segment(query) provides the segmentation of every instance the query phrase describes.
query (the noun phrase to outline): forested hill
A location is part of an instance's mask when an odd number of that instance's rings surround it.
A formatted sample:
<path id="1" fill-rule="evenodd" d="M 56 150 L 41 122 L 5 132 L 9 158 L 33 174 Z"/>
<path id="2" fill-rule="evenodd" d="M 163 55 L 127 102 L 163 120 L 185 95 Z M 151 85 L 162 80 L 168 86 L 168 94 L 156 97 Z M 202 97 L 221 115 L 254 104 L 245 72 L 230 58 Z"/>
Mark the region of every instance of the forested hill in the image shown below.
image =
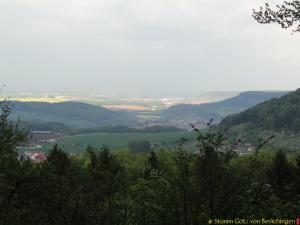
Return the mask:
<path id="1" fill-rule="evenodd" d="M 35 122 L 57 122 L 62 123 L 68 126 L 75 127 L 96 127 L 118 125 L 132 125 L 135 121 L 135 117 L 131 114 L 126 112 L 114 111 L 98 106 L 77 102 L 45 103 L 47 102 L 20 102 L 16 101 L 12 102 L 13 108 L 12 118 L 15 119 L 19 117 L 22 121 Z"/>
<path id="2" fill-rule="evenodd" d="M 300 132 L 300 89 L 297 90 L 277 99 L 272 99 L 251 108 L 243 112 L 227 117 L 221 121 L 220 126 L 223 128 L 233 128 L 238 126 L 244 129 L 260 128 L 264 130 L 273 130 L 275 131 L 286 130 L 294 132 Z"/>
<path id="3" fill-rule="evenodd" d="M 170 119 L 201 120 L 205 120 L 207 121 L 213 118 L 215 120 L 219 120 L 229 115 L 240 112 L 267 100 L 280 97 L 289 92 L 274 92 L 252 91 L 244 92 L 237 96 L 229 99 L 218 102 L 197 105 L 185 104 L 176 105 L 169 108 L 162 113 L 164 118 Z"/>
<path id="4" fill-rule="evenodd" d="M 19 118 L 23 121 L 29 122 L 31 124 L 45 124 L 58 125 L 63 124 L 71 128 L 85 128 L 106 127 L 122 125 L 123 126 L 133 127 L 139 122 L 134 113 L 123 111 L 113 111 L 102 107 L 79 102 L 65 102 L 57 103 L 35 102 L 21 102 L 15 101 L 11 103 L 14 105 L 11 118 L 15 119 Z M 219 121 L 224 117 L 244 110 L 264 101 L 284 95 L 287 92 L 258 92 L 252 91 L 250 92 L 245 92 L 235 97 L 223 101 L 212 103 L 196 105 L 183 104 L 171 107 L 166 110 L 158 112 L 162 120 L 185 120 L 191 122 L 195 120 L 200 121 L 209 121 L 212 117 L 215 121 Z"/>

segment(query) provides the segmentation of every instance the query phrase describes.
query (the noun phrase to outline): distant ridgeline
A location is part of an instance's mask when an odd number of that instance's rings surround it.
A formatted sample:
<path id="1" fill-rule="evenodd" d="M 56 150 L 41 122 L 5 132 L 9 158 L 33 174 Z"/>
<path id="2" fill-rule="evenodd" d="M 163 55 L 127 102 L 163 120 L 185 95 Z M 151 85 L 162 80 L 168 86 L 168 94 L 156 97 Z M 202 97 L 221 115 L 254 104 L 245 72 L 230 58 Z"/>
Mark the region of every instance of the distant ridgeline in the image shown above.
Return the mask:
<path id="1" fill-rule="evenodd" d="M 278 98 L 289 92 L 274 92 L 252 91 L 244 92 L 237 96 L 229 99 L 217 102 L 196 105 L 190 104 L 181 104 L 173 106 L 164 111 L 161 112 L 163 118 L 168 119 L 180 119 L 190 121 L 198 120 L 207 121 L 214 119 L 215 121 L 219 121 L 226 116 L 240 112 L 272 98 Z"/>
<path id="2" fill-rule="evenodd" d="M 220 122 L 220 127 L 232 129 L 238 126 L 244 129 L 259 128 L 267 130 L 282 131 L 284 130 L 294 132 L 296 133 L 300 131 L 300 88 L 294 92 L 289 93 L 280 98 L 275 98 L 257 105 L 247 110 L 237 114 L 225 118 Z"/>
<path id="3" fill-rule="evenodd" d="M 86 129 L 87 133 L 93 130 L 97 132 L 136 132 L 133 127 L 140 125 L 140 119 L 135 112 L 123 111 L 113 111 L 102 107 L 79 102 L 66 102 L 56 103 L 34 102 L 22 102 L 14 101 L 12 111 L 11 118 L 15 120 L 19 118 L 24 121 L 24 126 L 29 126 L 34 130 L 71 131 L 81 129 Z M 163 124 L 167 126 L 163 128 L 159 126 L 148 128 L 147 132 L 171 131 L 175 130 L 177 125 L 176 121 L 185 121 L 188 123 L 201 122 L 206 122 L 213 118 L 217 123 L 226 116 L 237 113 L 270 99 L 280 97 L 288 92 L 253 92 L 245 92 L 235 97 L 222 101 L 211 103 L 195 105 L 187 104 L 182 104 L 173 106 L 165 110 L 151 113 L 158 115 L 157 125 Z"/>
<path id="4" fill-rule="evenodd" d="M 167 126 L 153 126 L 142 128 L 133 128 L 125 126 L 117 125 L 119 126 L 93 127 L 95 128 L 73 128 L 66 125 L 62 123 L 56 122 L 44 122 L 46 123 L 38 122 L 39 123 L 33 122 L 21 122 L 21 126 L 26 129 L 30 132 L 37 131 L 44 131 L 59 132 L 71 134 L 77 134 L 100 133 L 153 133 L 172 132 L 176 132 L 183 131 L 183 129 L 177 127 Z"/>
<path id="5" fill-rule="evenodd" d="M 14 119 L 20 118 L 23 121 L 25 121 L 35 125 L 36 126 L 44 126 L 44 123 L 48 123 L 48 125 L 57 127 L 61 126 L 61 128 L 67 129 L 67 127 L 78 128 L 98 127 L 120 125 L 128 126 L 132 126 L 136 122 L 136 118 L 133 114 L 123 111 L 113 111 L 102 107 L 79 102 L 66 102 L 56 103 L 34 102 L 19 102 L 16 101 L 12 102 L 13 107 L 11 118 Z"/>
<path id="6" fill-rule="evenodd" d="M 73 132 L 71 131 L 75 129 L 73 128 L 72 130 L 72 128 L 68 126 L 63 123 L 57 122 L 36 122 L 20 121 L 20 124 L 22 128 L 24 128 L 30 132 L 35 131 L 42 131 L 61 132 L 66 133 Z"/>

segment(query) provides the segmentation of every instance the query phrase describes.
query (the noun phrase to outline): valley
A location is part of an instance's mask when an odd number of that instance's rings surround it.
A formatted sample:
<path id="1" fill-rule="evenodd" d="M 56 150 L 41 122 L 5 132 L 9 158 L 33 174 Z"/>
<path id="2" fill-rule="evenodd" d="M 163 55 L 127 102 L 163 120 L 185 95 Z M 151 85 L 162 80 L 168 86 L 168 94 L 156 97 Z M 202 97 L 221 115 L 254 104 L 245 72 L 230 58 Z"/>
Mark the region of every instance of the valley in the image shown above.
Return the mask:
<path id="1" fill-rule="evenodd" d="M 91 104 L 81 102 L 61 101 L 63 102 L 13 101 L 13 112 L 11 118 L 17 120 L 19 117 L 23 126 L 29 128 L 29 133 L 40 132 L 49 132 L 54 135 L 58 135 L 58 138 L 51 137 L 31 142 L 29 149 L 47 151 L 56 143 L 63 147 L 65 151 L 73 153 L 79 153 L 83 152 L 89 144 L 93 146 L 99 146 L 106 145 L 115 150 L 128 149 L 129 141 L 149 141 L 153 149 L 174 147 L 179 143 L 181 138 L 186 138 L 189 144 L 194 143 L 190 137 L 195 137 L 191 124 L 200 129 L 205 129 L 209 120 L 213 118 L 213 126 L 218 127 L 219 121 L 221 129 L 227 129 L 226 133 L 229 139 L 233 142 L 238 139 L 241 140 L 242 147 L 237 148 L 237 152 L 244 152 L 244 146 L 252 145 L 257 147 L 259 138 L 266 138 L 271 135 L 275 135 L 274 139 L 268 143 L 268 146 L 279 146 L 289 152 L 293 152 L 297 151 L 297 143 L 298 137 L 294 135 L 286 130 L 285 133 L 277 130 L 272 131 L 272 127 L 266 127 L 266 129 L 255 130 L 256 125 L 252 122 L 246 121 L 236 125 L 230 125 L 229 121 L 235 121 L 232 119 L 249 112 L 254 111 L 255 108 L 270 104 L 269 102 L 281 101 L 281 96 L 284 99 L 297 93 L 287 94 L 289 92 L 256 92 L 244 92 L 236 96 L 215 102 L 198 104 L 179 104 L 160 110 L 114 110 Z M 271 110 L 268 115 L 272 115 Z"/>
<path id="2" fill-rule="evenodd" d="M 75 153 L 83 153 L 86 149 L 88 145 L 98 148 L 104 145 L 109 147 L 112 150 L 129 150 L 129 141 L 148 141 L 151 145 L 151 149 L 158 149 L 163 148 L 168 149 L 176 147 L 180 142 L 181 138 L 186 138 L 190 141 L 194 141 L 195 137 L 196 137 L 195 133 L 186 131 L 181 131 L 177 132 L 173 132 L 151 133 L 97 133 L 67 136 L 61 138 L 55 139 L 57 144 L 63 148 L 66 152 Z M 50 142 L 43 145 L 44 146 L 40 149 L 44 151 L 49 151 L 54 144 Z"/>
<path id="3" fill-rule="evenodd" d="M 200 225 L 223 224 L 300 224 L 300 87 L 299 65 L 300 0 L 263 1 L 259 0 L 216 0 L 170 0 L 166 1 L 140 0 L 113 1 L 109 0 L 0 0 L 0 225 Z"/>
<path id="4" fill-rule="evenodd" d="M 174 97 L 170 96 L 162 97 L 138 97 L 134 96 L 128 97 L 114 95 L 104 94 L 90 94 L 56 93 L 25 93 L 11 92 L 11 93 L 0 94 L 0 100 L 9 99 L 10 101 L 31 102 L 40 102 L 57 103 L 70 101 L 73 102 L 79 102 L 86 103 L 103 107 L 108 109 L 115 110 L 143 111 L 153 111 L 165 109 L 171 106 L 179 104 L 200 104 L 220 101 L 228 98 L 233 97 L 239 94 L 238 92 L 213 92 L 201 93 L 194 97 Z"/>

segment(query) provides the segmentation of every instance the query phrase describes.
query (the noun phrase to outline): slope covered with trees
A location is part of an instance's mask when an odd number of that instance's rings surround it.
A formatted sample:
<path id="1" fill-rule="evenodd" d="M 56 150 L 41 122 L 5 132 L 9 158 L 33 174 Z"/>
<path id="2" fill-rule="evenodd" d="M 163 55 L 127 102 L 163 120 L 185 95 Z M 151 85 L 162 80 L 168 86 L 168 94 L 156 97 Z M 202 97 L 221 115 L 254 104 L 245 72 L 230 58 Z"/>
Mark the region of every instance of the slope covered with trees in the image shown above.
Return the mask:
<path id="1" fill-rule="evenodd" d="M 27 225 L 32 224 L 55 225 L 59 224 L 70 225 L 76 224 L 81 225 L 100 224 L 111 225 L 163 225 L 168 224 L 185 225 L 220 224 L 217 220 L 234 220 L 240 218 L 245 219 L 244 224 L 250 224 L 250 220 L 254 218 L 277 219 L 289 219 L 294 221 L 299 209 L 300 171 L 300 157 L 295 158 L 295 163 L 290 162 L 284 153 L 280 151 L 267 159 L 260 154 L 247 157 L 240 157 L 234 153 L 221 132 L 211 132 L 203 133 L 195 128 L 197 136 L 197 152 L 192 152 L 184 147 L 185 140 L 173 151 L 159 151 L 148 154 L 134 154 L 130 152 L 111 153 L 107 147 L 102 147 L 99 151 L 89 146 L 82 157 L 70 157 L 56 145 L 50 151 L 46 161 L 38 164 L 17 157 L 16 146 L 24 142 L 24 132 L 18 129 L 17 125 L 8 121 L 9 108 L 4 105 L 4 111 L 0 118 L 0 224 L 5 225 Z"/>
<path id="2" fill-rule="evenodd" d="M 10 117 L 15 120 L 19 118 L 32 128 L 40 129 L 57 130 L 61 129 L 67 132 L 76 128 L 93 128 L 123 126 L 133 127 L 138 124 L 140 120 L 135 113 L 131 113 L 126 111 L 113 111 L 102 107 L 79 102 L 65 102 L 57 103 L 35 102 L 20 102 L 16 101 L 12 102 L 13 108 L 13 112 Z M 282 96 L 286 92 L 244 92 L 237 96 L 223 101 L 212 103 L 196 105 L 182 104 L 173 106 L 163 111 L 154 112 L 155 115 L 159 115 L 162 121 L 176 120 L 196 121 L 209 121 L 212 117 L 216 122 L 228 115 L 239 112 L 269 99 Z"/>
<path id="3" fill-rule="evenodd" d="M 197 105 L 185 104 L 176 105 L 169 108 L 162 113 L 162 117 L 165 119 L 183 119 L 192 121 L 193 120 L 197 120 L 208 121 L 213 118 L 216 122 L 221 119 L 228 115 L 240 112 L 267 100 L 274 98 L 278 98 L 287 93 L 288 92 L 268 92 L 252 91 L 244 92 L 237 96 L 229 99 L 218 102 Z"/>
<path id="4" fill-rule="evenodd" d="M 43 102 L 12 102 L 13 108 L 13 112 L 11 117 L 15 119 L 19 117 L 21 120 L 31 122 L 35 124 L 43 122 L 57 122 L 62 123 L 68 126 L 75 127 L 98 127 L 116 125 L 132 125 L 135 121 L 135 117 L 131 114 L 126 112 L 114 111 L 109 110 L 105 108 L 84 103 L 76 102 L 49 103 Z"/>
<path id="5" fill-rule="evenodd" d="M 229 116 L 223 119 L 219 125 L 223 128 L 232 128 L 238 126 L 247 129 L 259 128 L 265 130 L 282 131 L 284 130 L 294 132 L 296 133 L 300 131 L 300 89 L 297 90 L 277 99 L 272 99 L 251 108 L 235 115 Z"/>

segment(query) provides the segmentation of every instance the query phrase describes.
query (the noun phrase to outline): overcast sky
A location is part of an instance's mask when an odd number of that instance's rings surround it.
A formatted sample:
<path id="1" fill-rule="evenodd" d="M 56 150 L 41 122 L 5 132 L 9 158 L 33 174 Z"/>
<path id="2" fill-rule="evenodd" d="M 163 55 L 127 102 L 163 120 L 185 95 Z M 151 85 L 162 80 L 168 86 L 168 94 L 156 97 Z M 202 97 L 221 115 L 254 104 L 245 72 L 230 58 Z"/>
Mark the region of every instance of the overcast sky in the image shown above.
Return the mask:
<path id="1" fill-rule="evenodd" d="M 0 83 L 5 83 L 7 91 L 53 91 L 120 94 L 125 95 L 147 95 L 176 96 L 211 91 L 277 90 L 291 90 L 300 86 L 300 33 L 292 35 L 290 30 L 282 30 L 278 25 L 260 25 L 251 18 L 252 9 L 264 4 L 263 0 L 0 0 Z"/>

